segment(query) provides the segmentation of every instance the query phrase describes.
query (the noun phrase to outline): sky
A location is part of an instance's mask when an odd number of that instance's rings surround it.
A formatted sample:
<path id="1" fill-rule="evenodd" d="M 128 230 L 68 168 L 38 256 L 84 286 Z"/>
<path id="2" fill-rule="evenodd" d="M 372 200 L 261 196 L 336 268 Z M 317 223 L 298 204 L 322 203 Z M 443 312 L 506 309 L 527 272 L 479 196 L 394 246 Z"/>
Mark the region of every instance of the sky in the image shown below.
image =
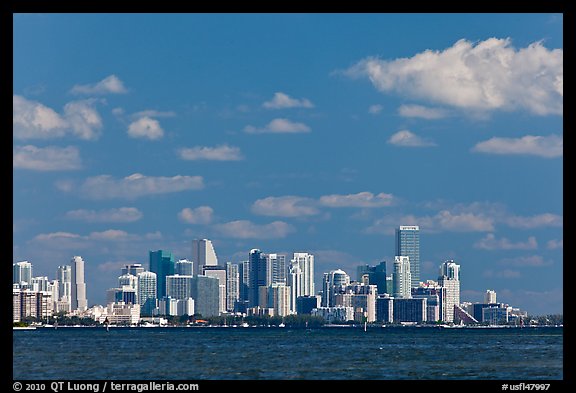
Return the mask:
<path id="1" fill-rule="evenodd" d="M 450 259 L 461 265 L 461 301 L 480 302 L 487 288 L 497 291 L 497 300 L 537 315 L 563 312 L 563 15 L 534 13 L 480 14 L 321 14 L 29 14 L 13 14 L 13 263 L 26 260 L 33 264 L 33 275 L 56 279 L 56 269 L 79 254 L 85 260 L 88 305 L 104 304 L 106 289 L 116 286 L 121 267 L 129 262 L 148 266 L 149 250 L 168 250 L 178 259 L 191 259 L 191 239 L 212 239 L 220 263 L 244 261 L 253 247 L 268 253 L 314 253 L 317 291 L 323 273 L 340 267 L 356 280 L 356 266 L 387 261 L 389 273 L 394 259 L 394 229 L 401 225 L 420 225 L 421 280 L 437 280 L 440 263 Z"/>

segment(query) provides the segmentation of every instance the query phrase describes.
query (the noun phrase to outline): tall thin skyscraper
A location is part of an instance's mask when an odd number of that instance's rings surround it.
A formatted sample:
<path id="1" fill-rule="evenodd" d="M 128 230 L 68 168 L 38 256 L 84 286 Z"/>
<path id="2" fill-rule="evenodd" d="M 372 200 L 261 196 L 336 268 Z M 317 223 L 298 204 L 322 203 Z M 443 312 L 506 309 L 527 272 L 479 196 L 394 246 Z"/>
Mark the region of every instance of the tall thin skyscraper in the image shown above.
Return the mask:
<path id="1" fill-rule="evenodd" d="M 32 264 L 27 261 L 21 261 L 13 265 L 13 283 L 21 284 L 22 283 L 31 284 L 32 278 Z"/>
<path id="2" fill-rule="evenodd" d="M 86 287 L 84 271 L 85 263 L 81 256 L 74 256 L 71 261 L 71 306 L 72 310 L 78 310 L 85 311 L 87 308 Z"/>
<path id="3" fill-rule="evenodd" d="M 419 230 L 419 226 L 401 226 L 396 229 L 396 235 L 395 239 L 396 245 L 396 256 L 405 256 L 409 257 L 410 263 L 411 287 L 415 288 L 419 286 L 420 278 L 420 253 Z"/>
<path id="4" fill-rule="evenodd" d="M 157 274 L 157 294 L 159 300 L 166 295 L 166 277 L 175 274 L 175 262 L 173 256 L 169 251 L 158 250 L 156 251 L 150 251 L 149 254 L 150 261 L 149 270 Z"/>
<path id="5" fill-rule="evenodd" d="M 202 275 L 203 266 L 218 266 L 218 260 L 213 246 L 211 241 L 207 239 L 193 239 L 192 242 L 192 260 L 194 263 L 194 274 L 198 275 Z"/>
<path id="6" fill-rule="evenodd" d="M 311 296 L 315 295 L 314 276 L 314 255 L 307 253 L 294 253 L 291 261 L 291 265 L 297 264 L 300 269 L 302 282 L 300 286 L 300 291 L 298 292 L 298 296 Z"/>
<path id="7" fill-rule="evenodd" d="M 239 302 L 244 303 L 248 302 L 250 297 L 250 290 L 249 292 L 250 284 L 250 261 L 243 261 L 238 264 L 239 286 Z"/>
<path id="8" fill-rule="evenodd" d="M 259 301 L 259 287 L 268 287 L 272 282 L 272 270 L 268 263 L 268 258 L 258 249 L 252 249 L 249 254 L 249 272 L 250 276 L 249 285 L 249 306 L 251 307 L 260 306 Z"/>
<path id="9" fill-rule="evenodd" d="M 445 322 L 454 322 L 454 306 L 460 305 L 460 265 L 456 264 L 453 260 L 449 260 L 440 265 L 440 274 L 438 280 L 439 285 L 446 288 L 446 306 L 443 311 L 442 320 Z"/>
<path id="10" fill-rule="evenodd" d="M 394 295 L 395 298 L 411 298 L 411 266 L 409 257 L 405 256 L 395 256 L 394 267 L 393 279 Z"/>
<path id="11" fill-rule="evenodd" d="M 219 312 L 222 313 L 226 312 L 226 296 L 227 288 L 226 290 L 227 278 L 227 274 L 226 267 L 220 266 L 204 266 L 204 275 L 208 277 L 213 277 L 218 279 L 219 287 Z"/>
<path id="12" fill-rule="evenodd" d="M 226 266 L 226 310 L 233 313 L 236 302 L 239 298 L 239 272 L 238 265 L 227 261 Z"/>
<path id="13" fill-rule="evenodd" d="M 63 266 L 58 266 L 57 271 L 58 288 L 59 298 L 58 300 L 63 302 L 69 305 L 71 304 L 71 292 L 72 278 L 71 265 L 65 265 Z M 70 307 L 65 308 L 68 310 Z"/>
<path id="14" fill-rule="evenodd" d="M 271 284 L 286 284 L 287 281 L 286 276 L 287 271 L 286 266 L 286 259 L 285 255 L 275 254 L 265 254 L 267 259 L 267 263 L 271 270 L 272 277 L 271 280 Z"/>
<path id="15" fill-rule="evenodd" d="M 166 296 L 174 299 L 181 300 L 185 300 L 192 297 L 192 287 L 193 277 L 190 275 L 180 275 L 176 274 L 174 275 L 170 275 L 166 277 Z"/>
<path id="16" fill-rule="evenodd" d="M 141 315 L 146 316 L 152 316 L 153 311 L 157 305 L 157 277 L 156 273 L 148 271 L 143 272 L 138 274 L 138 301 L 141 307 Z"/>

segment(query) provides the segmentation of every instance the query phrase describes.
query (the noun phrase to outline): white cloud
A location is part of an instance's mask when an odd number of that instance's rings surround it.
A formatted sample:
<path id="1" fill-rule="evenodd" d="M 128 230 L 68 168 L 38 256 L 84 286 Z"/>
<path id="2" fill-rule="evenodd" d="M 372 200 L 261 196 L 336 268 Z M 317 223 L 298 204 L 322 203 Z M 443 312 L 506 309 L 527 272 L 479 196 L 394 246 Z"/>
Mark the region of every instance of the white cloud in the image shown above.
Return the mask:
<path id="1" fill-rule="evenodd" d="M 71 146 L 65 147 L 49 146 L 41 148 L 31 145 L 13 146 L 13 168 L 18 169 L 25 169 L 39 171 L 49 171 L 72 170 L 80 169 L 82 165 L 78 148 Z"/>
<path id="2" fill-rule="evenodd" d="M 525 267 L 539 267 L 548 266 L 554 263 L 550 260 L 544 260 L 543 256 L 537 255 L 531 256 L 524 256 L 512 258 L 508 258 L 500 260 L 500 264 L 508 266 Z"/>
<path id="3" fill-rule="evenodd" d="M 555 135 L 545 136 L 538 136 L 528 135 L 520 138 L 506 138 L 494 137 L 488 140 L 477 143 L 472 149 L 472 151 L 492 154 L 515 155 L 532 155 L 547 158 L 561 157 L 563 154 L 563 137 Z"/>
<path id="4" fill-rule="evenodd" d="M 227 237 L 243 239 L 264 239 L 283 238 L 296 231 L 294 227 L 282 221 L 275 221 L 271 223 L 261 225 L 245 220 L 239 220 L 215 225 L 214 228 L 220 235 Z"/>
<path id="5" fill-rule="evenodd" d="M 125 231 L 121 230 L 113 229 L 103 231 L 99 232 L 94 232 L 90 233 L 87 237 L 88 240 L 93 240 L 114 241 L 120 241 L 136 239 L 136 236 L 130 235 Z"/>
<path id="6" fill-rule="evenodd" d="M 142 212 L 133 207 L 122 207 L 120 208 L 103 209 L 98 211 L 82 209 L 74 210 L 66 212 L 66 218 L 89 222 L 122 222 L 120 223 L 134 222 L 140 220 L 143 216 Z"/>
<path id="7" fill-rule="evenodd" d="M 429 120 L 444 118 L 448 115 L 445 110 L 437 108 L 431 108 L 419 105 L 401 105 L 398 109 L 399 114 L 404 117 L 410 117 L 421 118 Z"/>
<path id="8" fill-rule="evenodd" d="M 394 134 L 388 139 L 388 143 L 399 146 L 410 147 L 428 147 L 435 146 L 437 145 L 433 142 L 420 137 L 408 130 L 401 130 Z"/>
<path id="9" fill-rule="evenodd" d="M 111 75 L 94 84 L 76 85 L 71 89 L 71 93 L 76 94 L 119 94 L 126 93 L 127 89 L 125 88 L 123 83 L 116 75 Z"/>
<path id="10" fill-rule="evenodd" d="M 243 160 L 243 157 L 241 153 L 240 148 L 226 145 L 220 145 L 222 146 L 211 147 L 197 146 L 190 148 L 182 148 L 177 151 L 181 159 L 188 160 L 204 160 L 227 161 L 234 161 Z"/>
<path id="11" fill-rule="evenodd" d="M 368 109 L 368 112 L 375 115 L 381 113 L 382 109 L 383 111 L 383 106 L 378 104 L 373 104 L 375 105 L 371 105 Z"/>
<path id="12" fill-rule="evenodd" d="M 176 113 L 172 111 L 165 111 L 149 110 L 145 110 L 143 111 L 137 112 L 132 115 L 133 118 L 136 119 L 144 117 L 175 117 Z"/>
<path id="13" fill-rule="evenodd" d="M 253 213 L 260 215 L 269 216 L 292 217 L 315 215 L 319 213 L 318 209 L 313 206 L 314 200 L 307 198 L 295 196 L 283 196 L 279 197 L 269 197 L 256 200 L 253 204 L 251 209 Z"/>
<path id="14" fill-rule="evenodd" d="M 553 239 L 547 242 L 547 248 L 550 249 L 563 249 L 563 239 L 558 240 L 554 239 Z"/>
<path id="15" fill-rule="evenodd" d="M 515 216 L 511 216 L 504 219 L 504 222 L 511 227 L 515 228 L 528 229 L 543 227 L 563 227 L 563 217 L 561 216 L 549 213 L 545 213 L 543 214 L 536 215 L 529 217 Z"/>
<path id="16" fill-rule="evenodd" d="M 550 50 L 544 47 L 541 42 L 535 42 L 524 48 L 516 49 L 512 47 L 510 39 L 489 38 L 484 41 L 473 43 L 465 39 L 458 40 L 453 46 L 441 51 L 426 50 L 409 58 L 400 58 L 392 60 L 383 60 L 375 58 L 365 58 L 343 73 L 351 77 L 368 77 L 374 86 L 382 92 L 394 91 L 401 94 L 463 109 L 486 111 L 500 109 L 504 110 L 525 109 L 538 115 L 563 114 L 563 49 Z"/>
<path id="17" fill-rule="evenodd" d="M 38 102 L 29 100 L 23 97 L 17 95 L 13 95 L 13 135 L 15 139 L 25 140 L 28 139 L 42 139 L 59 138 L 71 134 L 86 140 L 96 140 L 100 135 L 100 131 L 102 127 L 102 122 L 99 114 L 93 106 L 96 101 L 90 100 L 73 101 L 65 105 L 63 116 L 52 109 Z"/>
<path id="18" fill-rule="evenodd" d="M 151 140 L 155 140 L 163 137 L 164 131 L 157 120 L 156 120 L 146 116 L 134 121 L 129 125 L 128 129 L 128 133 L 130 137 L 137 138 L 145 138 Z"/>
<path id="19" fill-rule="evenodd" d="M 471 213 L 453 214 L 449 211 L 443 210 L 434 216 L 434 220 L 439 226 L 441 228 L 445 230 L 459 232 L 475 232 L 492 231 L 494 230 L 493 219 L 482 215 L 478 215 Z"/>
<path id="20" fill-rule="evenodd" d="M 306 108 L 313 108 L 314 106 L 311 101 L 305 98 L 299 99 L 295 99 L 290 97 L 286 94 L 281 92 L 276 92 L 271 100 L 263 103 L 263 107 L 269 109 L 274 109 L 293 108 L 297 107 Z"/>
<path id="21" fill-rule="evenodd" d="M 528 250 L 537 249 L 538 245 L 536 240 L 534 236 L 529 237 L 526 242 L 520 242 L 514 243 L 506 238 L 496 239 L 494 234 L 488 233 L 484 238 L 476 242 L 474 245 L 475 248 L 489 250 Z"/>
<path id="22" fill-rule="evenodd" d="M 102 199 L 112 199 L 116 198 L 131 199 L 149 195 L 179 192 L 189 190 L 198 190 L 204 187 L 202 176 L 188 176 L 178 175 L 171 177 L 152 177 L 136 173 L 121 179 L 115 179 L 109 175 L 102 175 L 88 178 L 78 188 L 68 182 L 57 183 L 58 188 L 62 191 L 69 192 L 76 192 L 85 198 L 101 200 Z"/>
<path id="23" fill-rule="evenodd" d="M 293 122 L 287 119 L 281 118 L 276 118 L 269 123 L 265 126 L 261 128 L 257 128 L 253 126 L 249 125 L 244 128 L 245 133 L 303 133 L 311 131 L 310 127 L 303 123 Z"/>
<path id="24" fill-rule="evenodd" d="M 383 207 L 392 205 L 394 198 L 392 194 L 380 193 L 376 195 L 370 192 L 359 192 L 361 193 L 343 195 L 335 194 L 322 196 L 319 201 L 321 205 L 329 207 L 355 207 L 370 208 Z"/>
<path id="25" fill-rule="evenodd" d="M 208 206 L 201 206 L 193 209 L 189 208 L 184 208 L 178 213 L 178 217 L 180 221 L 191 224 L 208 224 L 212 222 L 213 213 L 213 209 Z"/>

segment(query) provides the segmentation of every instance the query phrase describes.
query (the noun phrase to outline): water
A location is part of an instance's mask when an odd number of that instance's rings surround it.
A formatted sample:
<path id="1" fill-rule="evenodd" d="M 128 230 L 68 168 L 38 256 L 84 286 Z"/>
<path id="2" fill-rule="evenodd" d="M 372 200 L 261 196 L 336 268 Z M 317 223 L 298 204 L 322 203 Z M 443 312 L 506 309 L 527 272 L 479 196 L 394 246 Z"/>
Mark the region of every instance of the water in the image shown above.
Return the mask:
<path id="1" fill-rule="evenodd" d="M 330 328 L 307 330 L 294 330 L 285 328 L 112 328 L 107 332 L 104 328 L 43 328 L 32 331 L 13 331 L 13 379 L 146 380 L 192 380 L 207 379 L 282 380 L 295 379 L 318 380 L 334 379 L 345 380 L 411 380 L 416 379 L 443 380 L 466 379 L 489 380 L 559 380 L 563 378 L 563 328 L 485 329 L 393 328 L 369 328 L 366 332 L 360 328 Z"/>

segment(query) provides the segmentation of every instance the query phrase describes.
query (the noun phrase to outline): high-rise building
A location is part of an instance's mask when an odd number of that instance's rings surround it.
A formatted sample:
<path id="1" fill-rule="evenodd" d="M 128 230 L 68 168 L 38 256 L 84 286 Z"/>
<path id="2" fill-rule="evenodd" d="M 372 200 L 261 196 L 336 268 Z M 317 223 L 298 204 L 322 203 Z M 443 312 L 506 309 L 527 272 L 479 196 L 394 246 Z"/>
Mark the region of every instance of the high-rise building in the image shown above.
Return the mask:
<path id="1" fill-rule="evenodd" d="M 427 321 L 427 298 L 395 298 L 393 302 L 393 307 L 394 309 L 393 314 L 394 322 L 414 322 L 419 323 Z"/>
<path id="2" fill-rule="evenodd" d="M 367 265 L 361 265 L 357 267 L 357 281 L 362 281 L 362 277 L 366 274 L 368 275 L 369 283 L 377 286 L 379 295 L 380 294 L 388 293 L 387 290 L 386 276 L 387 272 L 386 266 L 386 262 L 382 260 L 378 265 L 374 266 Z"/>
<path id="3" fill-rule="evenodd" d="M 284 284 L 280 283 L 274 283 L 269 287 L 268 296 L 268 307 L 273 308 L 275 316 L 286 316 L 290 314 L 290 288 Z"/>
<path id="4" fill-rule="evenodd" d="M 27 261 L 21 261 L 13 265 L 13 283 L 21 284 L 23 283 L 27 284 L 31 284 L 32 276 L 32 264 Z"/>
<path id="5" fill-rule="evenodd" d="M 411 280 L 411 287 L 418 287 L 420 280 L 420 251 L 419 230 L 419 226 L 401 226 L 396 229 L 396 235 L 395 239 L 396 243 L 396 256 L 409 256 Z"/>
<path id="6" fill-rule="evenodd" d="M 192 282 L 192 297 L 194 300 L 194 304 L 195 312 L 205 317 L 218 316 L 219 314 L 219 280 L 214 277 L 210 277 L 202 275 L 196 275 Z"/>
<path id="7" fill-rule="evenodd" d="M 227 282 L 226 267 L 220 266 L 204 266 L 203 268 L 205 276 L 217 278 L 219 285 L 219 313 L 226 313 L 226 291 L 227 293 L 226 284 Z"/>
<path id="8" fill-rule="evenodd" d="M 337 269 L 324 274 L 323 279 L 322 307 L 331 307 L 335 305 L 335 297 L 345 286 L 350 284 L 350 277 L 347 273 L 340 269 Z"/>
<path id="9" fill-rule="evenodd" d="M 460 265 L 456 264 L 453 260 L 449 260 L 440 265 L 440 274 L 438 280 L 439 285 L 446 288 L 446 299 L 445 303 L 446 307 L 443 311 L 442 320 L 445 322 L 454 322 L 454 307 L 460 305 Z"/>
<path id="10" fill-rule="evenodd" d="M 236 303 L 239 299 L 239 272 L 238 265 L 227 261 L 226 266 L 226 311 L 233 312 Z"/>
<path id="11" fill-rule="evenodd" d="M 297 253 L 293 253 L 293 257 L 290 263 L 290 267 L 294 266 L 298 266 L 301 274 L 300 278 L 299 291 L 297 292 L 297 296 L 311 296 L 315 295 L 314 276 L 314 255 L 307 253 L 299 252 Z"/>
<path id="12" fill-rule="evenodd" d="M 143 272 L 138 274 L 138 301 L 141 307 L 141 314 L 144 316 L 152 316 L 153 312 L 157 305 L 157 277 L 156 273 L 148 271 Z"/>
<path id="13" fill-rule="evenodd" d="M 286 263 L 286 256 L 279 254 L 273 253 L 271 254 L 265 254 L 267 259 L 267 263 L 271 270 L 271 284 L 287 284 L 286 272 L 287 274 Z"/>
<path id="14" fill-rule="evenodd" d="M 268 287 L 272 282 L 272 270 L 269 265 L 266 256 L 258 249 L 252 249 L 249 254 L 249 307 L 264 306 L 266 304 L 259 304 L 259 287 L 263 286 Z"/>
<path id="15" fill-rule="evenodd" d="M 393 304 L 394 298 L 389 296 L 389 294 L 379 295 L 376 299 L 376 320 L 385 323 L 393 323 Z"/>
<path id="16" fill-rule="evenodd" d="M 496 293 L 494 290 L 487 289 L 484 298 L 484 303 L 489 304 L 493 304 L 497 302 Z"/>
<path id="17" fill-rule="evenodd" d="M 194 264 L 193 262 L 186 259 L 181 259 L 176 262 L 175 269 L 175 274 L 192 276 L 194 271 Z"/>
<path id="18" fill-rule="evenodd" d="M 192 275 L 180 275 L 176 274 L 174 275 L 170 275 L 166 277 L 166 297 L 170 297 L 174 299 L 180 300 L 187 299 L 192 295 Z"/>
<path id="19" fill-rule="evenodd" d="M 125 286 L 132 288 L 134 290 L 135 298 L 133 304 L 139 304 L 138 297 L 138 280 L 137 276 L 133 275 L 130 273 L 126 273 L 118 277 L 118 286 L 121 288 Z M 125 303 L 129 303 L 129 301 L 125 300 L 124 301 Z"/>
<path id="20" fill-rule="evenodd" d="M 72 274 L 70 265 L 65 265 L 63 266 L 58 266 L 57 271 L 57 277 L 59 288 L 58 287 L 59 298 L 57 299 L 62 306 L 57 308 L 67 312 L 71 311 L 71 296 Z"/>
<path id="21" fill-rule="evenodd" d="M 71 261 L 71 308 L 73 311 L 76 310 L 85 311 L 87 308 L 86 287 L 84 269 L 85 263 L 81 256 L 74 256 Z"/>
<path id="22" fill-rule="evenodd" d="M 211 241 L 207 239 L 193 239 L 192 242 L 192 260 L 194 263 L 194 274 L 201 275 L 203 270 L 202 267 L 205 266 L 218 266 L 218 260 L 213 246 Z"/>
<path id="23" fill-rule="evenodd" d="M 395 256 L 394 266 L 393 281 L 394 292 L 393 293 L 395 299 L 402 298 L 411 298 L 411 266 L 410 261 L 408 256 Z"/>
<path id="24" fill-rule="evenodd" d="M 436 282 L 432 280 L 428 280 L 425 282 L 421 282 L 418 288 L 412 288 L 412 298 L 427 298 L 427 320 L 429 322 L 442 320 L 443 313 L 446 308 L 446 288 L 440 285 Z"/>
<path id="25" fill-rule="evenodd" d="M 155 251 L 149 251 L 149 270 L 157 274 L 157 296 L 159 299 L 166 296 L 166 277 L 175 274 L 175 263 L 173 255 L 170 252 L 162 250 Z"/>
<path id="26" fill-rule="evenodd" d="M 131 264 L 126 264 L 121 270 L 121 274 L 123 275 L 130 274 L 134 276 L 138 276 L 138 274 L 145 271 L 144 267 L 139 263 L 135 263 Z"/>
<path id="27" fill-rule="evenodd" d="M 316 308 L 320 307 L 321 303 L 320 300 L 320 296 L 316 295 L 310 296 L 301 296 L 296 299 L 296 314 L 311 314 L 312 310 Z"/>

